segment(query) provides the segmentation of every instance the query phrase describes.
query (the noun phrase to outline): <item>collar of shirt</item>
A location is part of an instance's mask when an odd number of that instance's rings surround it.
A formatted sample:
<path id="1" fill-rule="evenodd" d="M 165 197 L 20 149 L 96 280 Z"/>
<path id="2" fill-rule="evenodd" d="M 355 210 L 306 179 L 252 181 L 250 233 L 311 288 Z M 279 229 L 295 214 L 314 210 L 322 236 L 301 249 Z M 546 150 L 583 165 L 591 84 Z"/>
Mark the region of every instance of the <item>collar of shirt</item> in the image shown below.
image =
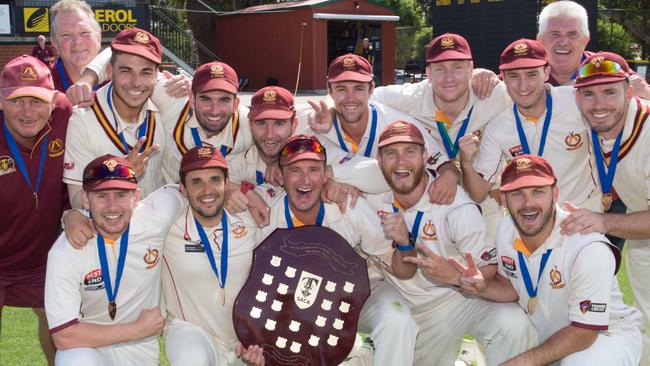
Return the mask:
<path id="1" fill-rule="evenodd" d="M 266 170 L 267 166 L 265 162 L 261 159 L 259 149 L 253 144 L 244 154 L 244 159 L 247 164 L 252 167 L 256 170 L 261 172 L 264 174 Z"/>
<path id="2" fill-rule="evenodd" d="M 232 115 L 226 125 L 219 133 L 208 138 L 206 133 L 197 120 L 195 112 L 185 125 L 186 133 L 185 131 L 186 138 L 192 138 L 191 132 L 189 130 L 192 128 L 197 128 L 202 142 L 207 143 L 215 147 L 224 146 L 224 145 L 230 148 L 234 148 L 233 140 L 234 138 L 232 128 Z M 241 113 L 239 123 L 248 123 L 248 121 L 241 121 Z"/>
<path id="3" fill-rule="evenodd" d="M 422 195 L 416 204 L 408 209 L 402 211 L 410 212 L 421 211 L 426 212 L 434 205 L 429 202 L 428 187 L 432 183 L 434 179 L 430 173 L 425 169 L 425 174 L 428 178 L 427 188 Z M 392 205 L 395 201 L 394 193 L 391 189 L 383 198 L 383 203 L 386 205 Z"/>
<path id="4" fill-rule="evenodd" d="M 121 133 L 126 130 L 131 131 L 137 130 L 144 121 L 147 111 L 152 111 L 158 113 L 159 111 L 149 97 L 142 107 L 137 118 L 138 123 L 127 123 L 123 121 L 114 105 L 114 97 L 112 96 L 114 116 L 107 102 L 107 96 L 108 88 L 113 83 L 109 83 L 97 90 L 97 98 L 104 113 L 114 128 L 117 123 L 117 134 Z M 115 117 L 117 121 L 114 120 Z"/>
<path id="5" fill-rule="evenodd" d="M 552 231 L 543 244 L 538 247 L 532 254 L 527 247 L 526 248 L 516 229 L 515 230 L 515 237 L 513 241 L 513 247 L 515 250 L 520 252 L 528 257 L 535 257 L 543 255 L 548 249 L 554 249 L 562 247 L 564 245 L 564 241 L 567 237 L 560 234 L 560 223 L 569 216 L 569 213 L 561 208 L 558 204 L 555 204 L 556 214 L 554 225 Z"/>
<path id="6" fill-rule="evenodd" d="M 350 136 L 343 130 L 342 125 L 341 119 L 337 116 L 337 120 L 339 124 L 339 128 L 341 132 L 346 143 L 347 143 L 353 148 L 350 150 L 354 150 L 354 145 L 356 145 L 357 152 L 352 151 L 355 154 L 364 153 L 363 149 L 365 149 L 369 139 L 370 132 L 372 121 L 372 114 L 371 109 L 369 103 L 367 106 L 367 114 L 366 127 L 363 135 L 359 143 L 360 144 L 355 144 Z M 338 146 L 339 142 L 336 130 L 334 126 L 332 126 L 329 131 L 324 136 L 329 140 L 333 142 Z M 375 139 L 379 139 L 379 135 L 382 132 L 379 126 Z"/>
<path id="7" fill-rule="evenodd" d="M 623 135 L 621 141 L 621 146 L 629 139 L 633 132 L 635 125 L 635 118 L 638 110 L 636 97 L 633 97 L 628 104 L 626 117 L 625 124 L 623 130 Z M 616 138 L 605 140 L 601 138 L 601 145 L 603 149 L 603 153 L 606 153 L 612 151 Z M 643 103 L 649 103 L 642 100 L 640 101 Z"/>
<path id="8" fill-rule="evenodd" d="M 344 219 L 343 214 L 339 211 L 338 205 L 330 203 L 324 203 L 325 212 L 322 227 L 330 227 L 335 223 L 339 221 Z M 282 212 L 278 215 L 279 223 L 276 227 L 284 228 L 288 227 L 284 214 L 284 197 L 287 193 L 285 192 L 276 198 L 278 202 L 282 202 Z M 294 224 L 297 228 L 299 222 L 290 209 L 291 215 L 294 221 Z M 301 226 L 305 225 L 300 222 Z M 348 207 L 349 210 L 349 204 Z"/>
<path id="9" fill-rule="evenodd" d="M 476 96 L 470 84 L 469 89 L 469 96 L 468 101 L 464 108 L 457 116 L 454 121 L 450 123 L 448 129 L 453 128 L 453 126 L 460 125 L 464 120 L 467 116 L 470 110 L 480 99 Z M 432 85 L 428 81 L 428 89 L 425 94 L 425 104 L 424 108 L 431 113 L 430 119 L 434 121 L 439 110 L 434 101 Z"/>

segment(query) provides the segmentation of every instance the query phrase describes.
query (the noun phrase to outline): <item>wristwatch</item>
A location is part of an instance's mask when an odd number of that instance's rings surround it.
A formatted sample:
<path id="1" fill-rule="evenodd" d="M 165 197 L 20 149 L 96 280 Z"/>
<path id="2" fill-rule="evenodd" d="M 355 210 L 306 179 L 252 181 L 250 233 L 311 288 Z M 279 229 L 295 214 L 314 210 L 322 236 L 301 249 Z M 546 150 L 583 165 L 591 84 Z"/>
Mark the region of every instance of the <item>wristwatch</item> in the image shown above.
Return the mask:
<path id="1" fill-rule="evenodd" d="M 404 245 L 402 245 L 394 241 L 392 242 L 392 246 L 393 248 L 398 250 L 401 252 L 409 251 L 415 249 L 415 240 L 411 234 L 412 233 L 409 233 L 408 238 L 408 244 Z"/>

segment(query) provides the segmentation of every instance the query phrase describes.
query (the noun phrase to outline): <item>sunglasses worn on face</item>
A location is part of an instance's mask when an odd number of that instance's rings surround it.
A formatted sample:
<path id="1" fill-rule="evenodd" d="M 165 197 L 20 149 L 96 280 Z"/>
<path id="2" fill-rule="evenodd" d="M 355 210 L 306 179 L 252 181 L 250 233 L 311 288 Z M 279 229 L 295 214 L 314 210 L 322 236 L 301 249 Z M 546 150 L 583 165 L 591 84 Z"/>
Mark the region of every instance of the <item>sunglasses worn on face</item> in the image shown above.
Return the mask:
<path id="1" fill-rule="evenodd" d="M 324 153 L 325 150 L 322 145 L 318 142 L 314 140 L 310 139 L 296 139 L 286 144 L 281 153 L 282 157 L 290 155 L 302 151 L 306 151 L 316 153 Z"/>
<path id="2" fill-rule="evenodd" d="M 590 63 L 586 64 L 579 69 L 578 74 L 578 80 L 584 78 L 597 75 L 616 75 L 627 76 L 622 66 L 614 61 L 606 60 L 597 64 Z"/>
<path id="3" fill-rule="evenodd" d="M 105 165 L 101 165 L 90 170 L 87 173 L 84 177 L 84 181 L 106 180 L 113 179 L 128 180 L 136 183 L 136 175 L 134 171 L 130 168 L 120 164 L 118 164 L 112 168 L 112 169 Z"/>

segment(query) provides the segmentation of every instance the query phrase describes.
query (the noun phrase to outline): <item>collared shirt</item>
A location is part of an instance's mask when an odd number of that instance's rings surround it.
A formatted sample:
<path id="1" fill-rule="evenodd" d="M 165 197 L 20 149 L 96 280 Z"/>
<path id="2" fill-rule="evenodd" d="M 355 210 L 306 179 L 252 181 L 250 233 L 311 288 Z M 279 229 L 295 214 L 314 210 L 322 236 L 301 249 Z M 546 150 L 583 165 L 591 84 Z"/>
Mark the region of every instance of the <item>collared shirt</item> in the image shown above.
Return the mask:
<path id="1" fill-rule="evenodd" d="M 114 115 L 107 103 L 107 92 L 111 84 L 108 84 L 98 90 L 96 96 L 100 108 L 106 118 L 104 122 L 99 119 L 92 108 L 75 108 L 71 117 L 67 135 L 63 181 L 68 184 L 81 185 L 83 172 L 86 165 L 95 158 L 105 154 L 112 154 L 118 156 L 125 156 L 125 153 L 117 146 L 122 146 L 122 142 L 117 138 L 112 138 L 108 131 L 113 131 L 118 134 L 123 133 L 124 138 L 130 146 L 136 146 L 138 130 L 145 120 L 145 116 L 153 112 L 154 119 L 147 118 L 149 125 L 154 130 L 146 132 L 153 135 L 152 143 L 159 144 L 162 150 L 165 146 L 165 132 L 161 122 L 161 118 L 155 105 L 148 99 L 144 104 L 137 119 L 138 123 L 127 123 L 122 120 L 115 109 Z M 143 198 L 163 185 L 161 167 L 162 153 L 158 151 L 150 155 L 146 169 L 143 175 L 138 178 L 138 184 Z"/>
<path id="2" fill-rule="evenodd" d="M 191 208 L 187 207 L 173 225 L 167 237 L 164 258 L 164 266 L 162 278 L 163 292 L 170 318 L 181 319 L 198 326 L 210 334 L 217 344 L 227 351 L 234 351 L 237 340 L 232 319 L 232 315 L 235 299 L 248 278 L 253 258 L 253 251 L 261 240 L 260 231 L 251 216 L 247 211 L 235 215 L 227 213 L 228 231 L 228 270 L 224 290 L 224 304 L 222 304 L 220 283 L 213 271 L 199 236 Z M 212 241 L 210 245 L 217 268 L 221 271 L 220 265 L 222 256 L 223 229 L 220 222 L 216 227 L 204 227 L 207 238 Z"/>
<path id="3" fill-rule="evenodd" d="M 594 172 L 594 160 L 589 143 L 590 139 L 588 126 L 583 122 L 581 113 L 575 101 L 575 89 L 571 87 L 553 87 L 547 86 L 546 90 L 552 95 L 552 114 L 542 156 L 551 164 L 557 177 L 560 190 L 559 202 L 569 201 L 578 206 L 597 211 L 602 211 L 600 199 L 601 194 L 597 177 Z M 517 127 L 512 104 L 490 122 L 482 133 L 479 154 L 473 166 L 490 183 L 496 183 L 506 161 L 525 153 L 517 131 Z M 541 141 L 542 132 L 547 112 L 535 120 L 528 119 L 518 111 L 531 154 L 537 154 Z"/>
<path id="4" fill-rule="evenodd" d="M 537 329 L 541 342 L 569 324 L 582 328 L 603 331 L 608 330 L 627 329 L 640 326 L 641 314 L 637 309 L 624 304 L 615 274 L 620 257 L 617 249 L 612 247 L 603 235 L 596 234 L 564 236 L 560 234 L 560 223 L 570 214 L 556 206 L 556 218 L 553 230 L 545 242 L 530 255 L 522 252 L 533 286 L 537 286 L 538 303 L 530 317 Z M 522 250 L 517 230 L 511 217 L 505 217 L 499 224 L 497 238 L 498 273 L 509 280 L 519 296 L 518 302 L 523 309 L 527 309 L 530 298 L 525 286 L 517 248 Z M 537 284 L 542 257 L 548 250 L 552 251 Z"/>
<path id="5" fill-rule="evenodd" d="M 45 59 L 52 58 L 54 57 L 54 53 L 53 49 L 49 46 L 45 45 L 44 49 L 43 47 L 42 49 L 40 45 L 36 45 L 35 47 L 34 45 L 32 52 L 32 56 L 36 57 L 37 58 L 42 62 L 47 65 L 51 63 Z"/>
<path id="6" fill-rule="evenodd" d="M 39 170 L 42 148 L 47 149 L 38 196 L 38 209 L 37 209 L 33 190 L 29 187 L 9 149 L 4 133 L 0 132 L 0 186 L 2 190 L 0 197 L 0 205 L 3 211 L 0 217 L 0 276 L 16 274 L 44 266 L 46 262 L 47 252 L 58 236 L 61 215 L 63 210 L 69 207 L 67 192 L 62 181 L 63 168 L 63 159 L 68 121 L 72 108 L 66 96 L 58 96 L 55 102 L 55 107 L 45 128 L 37 135 L 33 150 L 16 143 L 29 174 L 31 183 L 35 187 Z M 4 117 L 0 111 L 0 126 L 5 124 Z M 48 136 L 47 146 L 43 146 L 43 139 Z"/>

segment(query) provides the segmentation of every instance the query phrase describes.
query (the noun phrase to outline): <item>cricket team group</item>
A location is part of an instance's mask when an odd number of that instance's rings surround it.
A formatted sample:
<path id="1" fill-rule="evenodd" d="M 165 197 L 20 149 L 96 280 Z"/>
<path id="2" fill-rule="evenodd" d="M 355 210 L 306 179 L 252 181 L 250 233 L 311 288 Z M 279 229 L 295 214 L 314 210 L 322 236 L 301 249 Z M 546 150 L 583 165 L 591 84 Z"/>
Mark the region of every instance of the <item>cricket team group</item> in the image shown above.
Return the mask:
<path id="1" fill-rule="evenodd" d="M 371 62 L 362 56 L 347 54 L 332 60 L 326 75 L 328 97 L 299 105 L 289 90 L 270 85 L 255 92 L 248 107 L 240 102 L 238 73 L 227 63 L 216 61 L 199 66 L 192 79 L 159 72 L 163 49 L 157 37 L 136 27 L 119 33 L 101 53 L 101 32 L 91 7 L 82 0 L 60 0 L 49 9 L 51 37 L 60 57 L 49 67 L 29 55 L 18 56 L 4 65 L 0 79 L 2 133 L 0 139 L 0 306 L 31 307 L 39 318 L 39 339 L 49 365 L 156 365 L 160 363 L 159 334 L 171 365 L 264 365 L 266 356 L 261 345 L 241 345 L 234 331 L 233 304 L 253 265 L 253 251 L 274 229 L 316 225 L 329 227 L 345 239 L 367 263 L 371 294 L 361 309 L 357 328 L 371 339 L 372 346 L 355 347 L 343 365 L 454 365 L 462 339 L 471 334 L 488 365 L 650 365 L 650 334 L 645 333 L 650 307 L 650 243 L 650 87 L 617 53 L 584 51 L 589 39 L 586 9 L 572 1 L 556 1 L 540 13 L 537 39 L 518 39 L 501 52 L 498 73 L 473 67 L 471 47 L 462 35 L 449 33 L 435 37 L 426 49 L 426 79 L 421 82 L 375 87 Z M 634 307 L 625 304 L 617 280 L 625 240 L 627 270 L 635 301 Z"/>

